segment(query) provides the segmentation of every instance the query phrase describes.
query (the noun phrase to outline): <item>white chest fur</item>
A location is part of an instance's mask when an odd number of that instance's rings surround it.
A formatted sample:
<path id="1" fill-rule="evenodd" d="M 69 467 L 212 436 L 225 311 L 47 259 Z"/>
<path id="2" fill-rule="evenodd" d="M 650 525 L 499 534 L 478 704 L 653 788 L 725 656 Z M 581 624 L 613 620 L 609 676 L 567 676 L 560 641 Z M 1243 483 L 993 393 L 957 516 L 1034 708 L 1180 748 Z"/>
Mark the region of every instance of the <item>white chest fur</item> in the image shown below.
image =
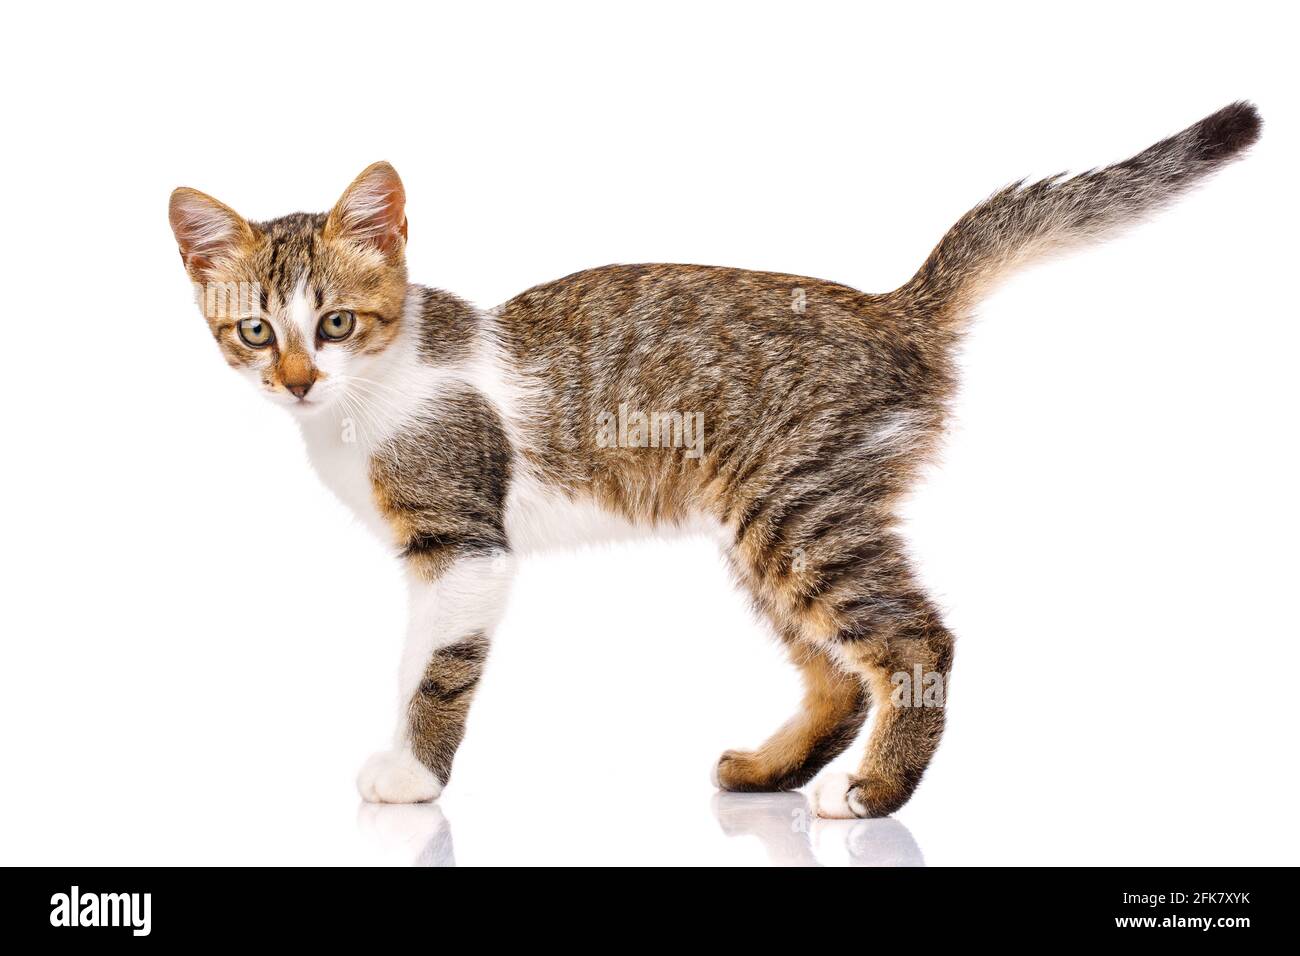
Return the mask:
<path id="1" fill-rule="evenodd" d="M 303 430 L 308 457 L 321 480 L 352 512 L 359 521 L 386 545 L 397 547 L 392 527 L 383 517 L 376 504 L 370 473 L 370 450 L 363 442 L 351 441 L 347 430 L 336 422 L 322 422 L 318 427 L 314 422 Z"/>

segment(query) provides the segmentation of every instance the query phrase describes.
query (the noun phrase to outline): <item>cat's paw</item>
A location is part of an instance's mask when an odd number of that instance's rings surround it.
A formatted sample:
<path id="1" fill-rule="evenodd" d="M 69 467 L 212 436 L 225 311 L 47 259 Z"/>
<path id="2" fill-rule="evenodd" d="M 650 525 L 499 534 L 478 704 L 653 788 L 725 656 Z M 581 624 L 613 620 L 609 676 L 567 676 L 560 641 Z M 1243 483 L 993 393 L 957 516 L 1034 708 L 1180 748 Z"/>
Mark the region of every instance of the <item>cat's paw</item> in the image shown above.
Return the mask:
<path id="1" fill-rule="evenodd" d="M 820 817 L 831 819 L 852 819 L 868 816 L 867 809 L 862 805 L 852 780 L 847 773 L 829 773 L 822 776 L 813 789 L 813 803 L 816 813 Z"/>
<path id="2" fill-rule="evenodd" d="M 731 750 L 723 753 L 713 768 L 712 779 L 714 786 L 723 791 L 736 792 L 767 792 L 784 789 L 773 782 L 771 774 L 765 770 L 763 763 L 756 753 Z"/>
<path id="3" fill-rule="evenodd" d="M 436 799 L 442 791 L 442 783 L 434 774 L 420 763 L 408 749 L 377 752 L 367 760 L 357 777 L 357 788 L 364 801 L 375 803 L 420 803 Z"/>
<path id="4" fill-rule="evenodd" d="M 722 754 L 718 761 L 714 764 L 711 774 L 711 781 L 716 788 L 726 791 L 735 789 L 734 766 L 736 760 L 744 756 L 738 751 L 728 750 Z"/>

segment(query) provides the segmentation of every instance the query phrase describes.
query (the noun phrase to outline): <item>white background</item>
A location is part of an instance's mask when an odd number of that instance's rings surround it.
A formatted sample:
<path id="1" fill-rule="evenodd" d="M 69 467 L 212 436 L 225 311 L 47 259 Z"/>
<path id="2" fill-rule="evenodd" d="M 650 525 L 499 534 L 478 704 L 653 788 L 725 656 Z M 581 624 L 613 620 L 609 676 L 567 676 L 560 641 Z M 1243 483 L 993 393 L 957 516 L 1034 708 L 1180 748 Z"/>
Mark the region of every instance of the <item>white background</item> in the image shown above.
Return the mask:
<path id="1" fill-rule="evenodd" d="M 930 6 L 597 5 L 556 10 L 460 5 L 456 13 L 361 3 L 8 7 L 3 15 L 4 315 L 0 862 L 58 864 L 431 862 L 568 863 L 1250 864 L 1296 862 L 1296 361 L 1300 338 L 1294 294 L 1297 146 L 1293 21 L 1273 4 Z M 794 710 L 798 683 L 704 542 L 649 543 L 525 562 L 447 792 L 438 807 L 362 809 L 352 786 L 356 768 L 389 735 L 404 605 L 398 570 L 310 474 L 294 423 L 226 369 L 193 305 L 165 218 L 169 190 L 184 183 L 214 194 L 253 219 L 328 207 L 357 172 L 381 157 L 395 163 L 409 190 L 410 275 L 489 307 L 535 283 L 609 261 L 705 262 L 810 274 L 881 292 L 905 280 L 956 216 L 1007 180 L 1117 161 L 1238 97 L 1257 101 L 1267 125 L 1255 152 L 1169 212 L 1117 241 L 1021 275 L 985 303 L 964 354 L 964 382 L 943 461 L 907 505 L 912 550 L 959 639 L 946 740 L 916 796 L 890 824 L 828 823 L 802 834 L 802 797 L 715 800 L 707 772 L 723 748 L 756 744 Z"/>

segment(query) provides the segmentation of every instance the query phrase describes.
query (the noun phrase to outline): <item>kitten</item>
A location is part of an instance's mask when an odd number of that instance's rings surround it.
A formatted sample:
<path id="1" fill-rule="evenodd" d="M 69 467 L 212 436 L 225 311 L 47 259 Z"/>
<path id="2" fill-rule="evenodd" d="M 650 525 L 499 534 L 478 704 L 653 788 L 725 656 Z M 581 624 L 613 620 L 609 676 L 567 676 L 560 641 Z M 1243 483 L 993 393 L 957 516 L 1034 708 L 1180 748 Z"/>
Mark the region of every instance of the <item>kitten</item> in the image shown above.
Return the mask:
<path id="1" fill-rule="evenodd" d="M 328 214 L 295 214 L 255 224 L 200 191 L 182 188 L 171 195 L 170 223 L 214 337 L 227 362 L 296 418 L 321 479 L 399 556 L 410 584 L 409 627 L 399 675 L 401 711 L 392 745 L 365 763 L 357 785 L 367 801 L 414 802 L 435 799 L 445 786 L 519 554 L 605 537 L 706 528 L 718 534 L 736 578 L 786 645 L 807 686 L 801 710 L 757 750 L 724 752 L 715 769 L 716 785 L 728 791 L 781 791 L 800 787 L 853 741 L 873 704 L 878 712 L 857 774 L 826 779 L 816 795 L 820 814 L 843 817 L 887 816 L 910 798 L 939 742 L 954 642 L 906 559 L 895 527 L 895 504 L 935 445 L 954 386 L 954 350 L 972 308 L 995 280 L 1035 256 L 1102 236 L 1161 207 L 1240 154 L 1260 135 L 1255 107 L 1237 102 L 1124 162 L 1077 176 L 1008 186 L 963 216 L 902 288 L 879 296 L 811 278 L 693 265 L 605 266 L 536 287 L 486 313 L 443 291 L 406 282 L 404 188 L 392 166 L 379 162 L 361 173 Z"/>

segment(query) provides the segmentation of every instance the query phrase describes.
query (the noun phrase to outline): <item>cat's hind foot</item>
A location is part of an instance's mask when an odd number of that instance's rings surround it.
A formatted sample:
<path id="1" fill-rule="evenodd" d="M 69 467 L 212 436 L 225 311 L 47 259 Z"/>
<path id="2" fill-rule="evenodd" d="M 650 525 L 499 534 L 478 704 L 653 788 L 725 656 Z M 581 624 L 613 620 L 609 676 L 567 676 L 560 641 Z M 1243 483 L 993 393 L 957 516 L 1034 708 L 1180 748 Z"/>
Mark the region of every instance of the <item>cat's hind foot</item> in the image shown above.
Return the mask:
<path id="1" fill-rule="evenodd" d="M 855 779 L 844 773 L 829 773 L 820 778 L 813 789 L 813 803 L 817 816 L 829 819 L 879 818 L 888 816 L 906 802 L 907 794 L 899 792 L 897 788 L 891 788 L 873 783 L 872 779 Z"/>

